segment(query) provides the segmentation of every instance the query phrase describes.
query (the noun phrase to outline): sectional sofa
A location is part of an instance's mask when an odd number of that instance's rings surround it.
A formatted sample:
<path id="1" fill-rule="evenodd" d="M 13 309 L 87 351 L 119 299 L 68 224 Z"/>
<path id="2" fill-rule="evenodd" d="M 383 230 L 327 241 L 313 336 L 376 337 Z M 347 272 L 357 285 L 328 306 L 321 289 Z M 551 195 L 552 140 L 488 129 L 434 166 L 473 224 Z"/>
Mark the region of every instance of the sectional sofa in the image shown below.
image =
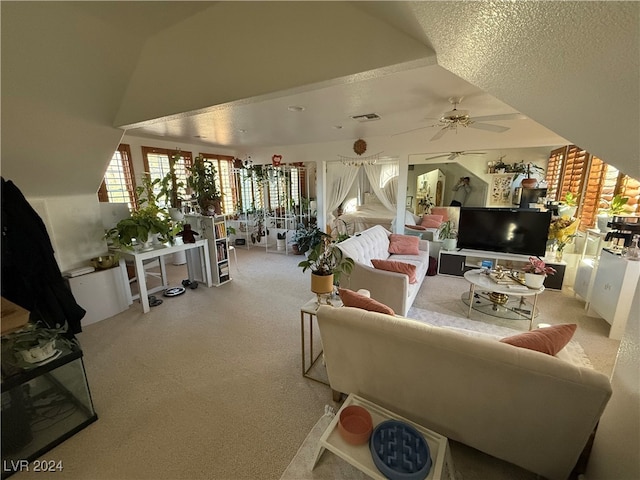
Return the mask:
<path id="1" fill-rule="evenodd" d="M 500 342 L 488 335 L 469 335 L 455 329 L 437 327 L 405 318 L 348 307 L 336 308 L 321 305 L 317 314 L 330 386 L 335 392 L 354 393 L 448 437 L 552 480 L 565 480 L 576 464 L 612 393 L 610 382 L 605 375 L 561 358 Z"/>
<path id="2" fill-rule="evenodd" d="M 412 254 L 389 253 L 392 233 L 380 225 L 376 225 L 337 244 L 344 254 L 354 260 L 354 267 L 352 273 L 341 278 L 341 286 L 356 291 L 362 288 L 370 291 L 372 298 L 390 307 L 397 314 L 405 316 L 413 302 L 426 275 L 429 265 L 429 242 L 413 237 L 418 244 L 418 251 Z M 387 260 L 405 263 L 415 266 L 415 283 L 411 283 L 408 275 L 399 272 L 383 270 L 374 266 L 372 260 Z"/>

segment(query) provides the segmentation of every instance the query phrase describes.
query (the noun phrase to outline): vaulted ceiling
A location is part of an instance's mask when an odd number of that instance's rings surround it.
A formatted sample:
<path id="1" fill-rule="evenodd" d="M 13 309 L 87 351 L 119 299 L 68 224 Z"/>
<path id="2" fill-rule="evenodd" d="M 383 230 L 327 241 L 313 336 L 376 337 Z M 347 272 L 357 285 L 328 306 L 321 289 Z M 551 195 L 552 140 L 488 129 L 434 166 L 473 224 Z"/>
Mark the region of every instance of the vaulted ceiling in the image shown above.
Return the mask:
<path id="1" fill-rule="evenodd" d="M 453 95 L 465 97 L 460 107 L 477 116 L 522 112 L 528 119 L 491 123 L 511 127 L 505 134 L 468 129 L 463 137 L 447 135 L 435 142 L 428 141 L 438 129 L 426 128 L 401 135 L 403 143 L 415 143 L 420 152 L 435 152 L 504 145 L 534 146 L 574 142 L 633 176 L 640 177 L 639 2 L 6 2 L 2 2 L 2 175 L 16 180 L 28 195 L 62 195 L 95 191 L 112 153 L 124 131 L 134 134 L 244 150 L 268 146 L 348 141 L 368 136 L 398 139 L 394 134 L 431 125 L 450 105 L 446 99 Z M 382 119 L 361 124 L 349 117 L 369 113 L 378 113 Z M 306 108 L 299 113 L 286 110 L 295 105 Z"/>

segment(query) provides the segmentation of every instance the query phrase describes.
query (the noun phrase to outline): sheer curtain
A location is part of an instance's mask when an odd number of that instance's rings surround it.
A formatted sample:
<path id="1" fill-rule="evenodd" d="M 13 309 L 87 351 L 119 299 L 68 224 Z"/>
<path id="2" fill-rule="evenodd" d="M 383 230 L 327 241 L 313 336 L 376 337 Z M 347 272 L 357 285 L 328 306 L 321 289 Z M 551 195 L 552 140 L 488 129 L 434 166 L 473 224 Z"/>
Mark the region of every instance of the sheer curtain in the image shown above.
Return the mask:
<path id="1" fill-rule="evenodd" d="M 395 213 L 397 204 L 397 186 L 399 171 L 399 166 L 398 162 L 390 162 L 371 165 L 364 165 L 365 171 L 374 192 L 384 206 Z"/>
<path id="2" fill-rule="evenodd" d="M 350 166 L 344 165 L 340 162 L 334 162 L 332 163 L 327 163 L 326 184 L 326 193 L 327 197 L 326 202 L 326 212 L 329 215 L 344 201 L 359 171 L 359 166 Z"/>

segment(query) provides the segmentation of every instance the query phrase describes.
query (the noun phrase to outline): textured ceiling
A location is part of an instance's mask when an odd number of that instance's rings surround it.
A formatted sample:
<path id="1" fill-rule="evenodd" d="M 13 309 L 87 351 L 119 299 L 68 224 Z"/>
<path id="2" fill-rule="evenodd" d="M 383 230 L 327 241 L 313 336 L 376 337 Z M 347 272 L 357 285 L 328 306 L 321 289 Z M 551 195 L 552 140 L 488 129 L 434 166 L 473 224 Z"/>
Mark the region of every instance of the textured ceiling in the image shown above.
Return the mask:
<path id="1" fill-rule="evenodd" d="M 508 133 L 475 132 L 468 136 L 471 143 L 477 142 L 479 134 L 496 140 L 496 148 L 503 142 L 520 141 L 523 146 L 548 141 L 550 132 L 557 134 L 553 143 L 576 143 L 612 163 L 638 165 L 638 2 L 351 2 L 366 15 L 374 16 L 435 50 L 439 67 L 427 66 L 363 80 L 353 78 L 328 87 L 309 85 L 304 93 L 281 91 L 269 97 L 254 97 L 210 107 L 207 112 L 166 121 L 148 122 L 145 127 L 131 130 L 134 135 L 156 135 L 207 144 L 241 148 L 323 142 L 369 136 L 388 136 L 425 125 L 425 117 L 437 117 L 449 108 L 447 96 L 466 95 L 462 107 L 470 110 L 472 115 L 488 115 L 519 111 L 531 119 L 503 124 L 512 128 Z M 380 113 L 382 120 L 363 125 L 348 120 L 352 114 Z M 307 110 L 293 115 L 285 109 L 290 105 L 303 105 Z M 609 117 L 619 122 L 613 130 L 601 120 Z M 630 174 L 637 173 L 640 167 L 627 168 Z"/>

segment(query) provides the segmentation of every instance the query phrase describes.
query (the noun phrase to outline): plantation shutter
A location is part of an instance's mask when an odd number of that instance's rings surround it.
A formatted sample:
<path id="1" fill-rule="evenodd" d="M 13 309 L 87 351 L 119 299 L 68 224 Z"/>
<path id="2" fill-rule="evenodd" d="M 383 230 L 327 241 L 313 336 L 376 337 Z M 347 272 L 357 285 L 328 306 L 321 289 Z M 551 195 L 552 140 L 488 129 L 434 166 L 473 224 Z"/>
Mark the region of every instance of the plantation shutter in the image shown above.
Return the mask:
<path id="1" fill-rule="evenodd" d="M 560 184 L 567 147 L 561 147 L 550 152 L 547 168 L 546 177 L 545 179 L 547 184 L 547 198 L 549 199 L 558 200 L 558 194 Z"/>
<path id="2" fill-rule="evenodd" d="M 100 202 L 124 203 L 128 203 L 130 208 L 134 209 L 137 207 L 134 193 L 135 187 L 135 183 L 130 148 L 129 144 L 120 144 L 106 170 L 105 175 L 98 191 L 98 198 Z"/>

